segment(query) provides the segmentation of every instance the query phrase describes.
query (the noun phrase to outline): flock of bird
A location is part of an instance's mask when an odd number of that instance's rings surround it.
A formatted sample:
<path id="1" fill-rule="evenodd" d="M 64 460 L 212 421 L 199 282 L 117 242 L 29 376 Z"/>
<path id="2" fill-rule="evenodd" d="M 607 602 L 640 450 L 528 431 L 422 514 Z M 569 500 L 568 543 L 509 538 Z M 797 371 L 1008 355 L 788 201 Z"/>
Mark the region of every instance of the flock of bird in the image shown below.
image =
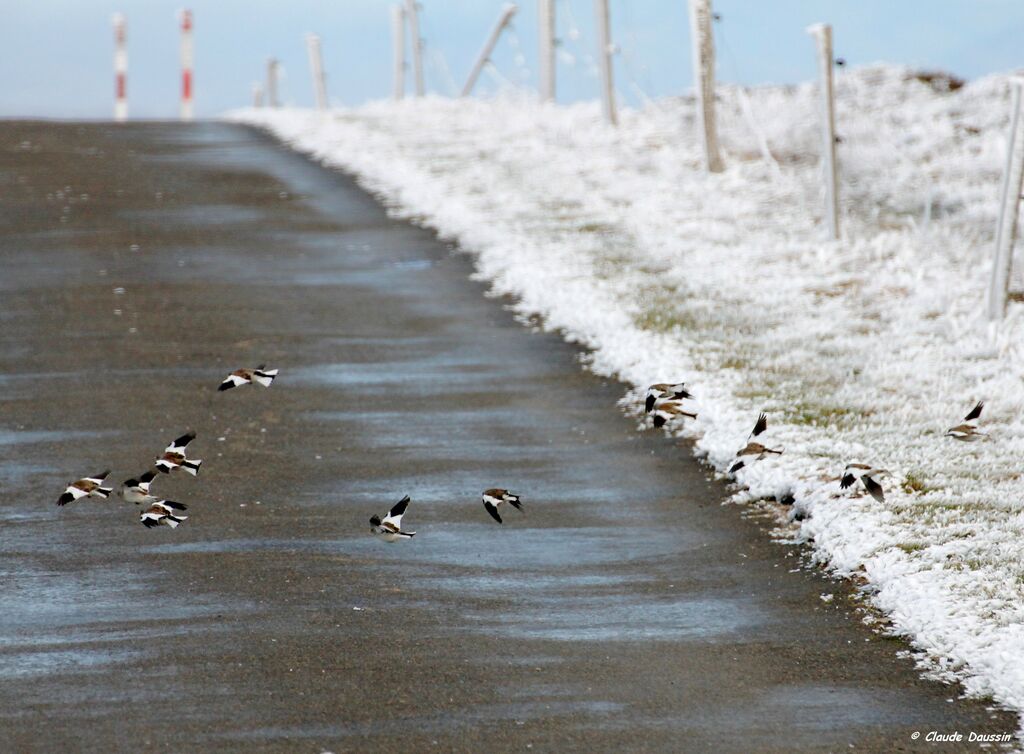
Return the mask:
<path id="1" fill-rule="evenodd" d="M 121 488 L 121 495 L 126 502 L 148 506 L 140 513 L 140 522 L 149 529 L 163 524 L 174 529 L 189 517 L 178 514 L 187 509 L 187 505 L 151 494 L 151 486 L 159 473 L 168 474 L 178 469 L 183 469 L 193 476 L 197 476 L 203 460 L 186 457 L 186 448 L 196 437 L 196 433 L 192 430 L 172 441 L 155 461 L 153 468 L 138 476 L 124 481 Z M 58 499 L 57 505 L 62 506 L 86 498 L 108 498 L 114 491 L 112 487 L 104 487 L 103 484 L 110 472 L 109 468 L 101 473 L 72 482 Z M 219 384 L 218 392 L 254 383 L 267 387 L 271 385 L 278 373 L 277 369 L 270 370 L 261 365 L 254 369 L 243 368 L 234 371 Z"/>
<path id="2" fill-rule="evenodd" d="M 120 493 L 127 502 L 148 506 L 140 515 L 140 523 L 150 528 L 165 525 L 175 528 L 188 518 L 181 514 L 187 505 L 151 494 L 151 485 L 160 473 L 168 474 L 180 468 L 196 477 L 203 460 L 186 457 L 186 448 L 197 436 L 191 431 L 172 441 L 154 463 L 154 468 L 137 477 L 125 480 Z M 655 383 L 648 388 L 645 398 L 645 413 L 652 415 L 654 426 L 659 428 L 679 417 L 698 418 L 695 411 L 686 409 L 683 401 L 695 401 L 694 396 L 683 383 Z M 751 462 L 758 461 L 772 455 L 782 455 L 785 449 L 768 447 L 759 439 L 768 429 L 767 414 L 760 413 L 743 447 L 738 450 L 728 473 L 734 474 Z M 859 462 L 847 464 L 841 476 L 836 478 L 841 489 L 848 489 L 860 482 L 866 492 L 879 502 L 885 502 L 884 490 L 878 479 L 891 474 L 888 470 Z M 370 518 L 371 531 L 388 543 L 411 539 L 417 532 L 402 530 L 401 523 L 411 501 L 407 494 L 382 518 L 376 514 Z M 111 471 L 107 471 L 71 482 L 56 503 L 60 506 L 85 498 L 108 498 L 114 488 L 102 486 Z M 219 384 L 218 392 L 255 383 L 269 388 L 280 370 L 268 370 L 262 365 L 254 369 L 243 368 L 234 371 Z M 502 504 L 523 511 L 520 497 L 506 489 L 490 488 L 482 493 L 482 503 L 488 514 L 499 524 L 503 523 L 500 511 Z M 984 405 L 980 400 L 960 423 L 947 430 L 945 435 L 959 441 L 970 442 L 988 436 L 977 428 Z"/>
<path id="3" fill-rule="evenodd" d="M 204 461 L 186 456 L 186 448 L 196 437 L 196 433 L 192 430 L 172 441 L 155 461 L 153 469 L 123 482 L 120 493 L 126 502 L 149 506 L 140 513 L 140 522 L 149 529 L 162 525 L 175 528 L 189 518 L 179 514 L 187 509 L 187 505 L 151 494 L 151 485 L 160 473 L 168 474 L 180 468 L 195 477 Z M 416 533 L 401 529 L 401 521 L 412 499 L 407 495 L 394 505 L 383 519 L 376 515 L 370 518 L 371 531 L 388 543 L 412 538 Z M 110 472 L 109 468 L 99 474 L 79 479 L 69 484 L 56 503 L 60 507 L 85 498 L 107 499 L 113 492 L 113 488 L 102 486 Z M 254 369 L 243 368 L 233 371 L 219 385 L 218 392 L 255 383 L 269 388 L 280 371 L 260 365 Z M 505 503 L 522 512 L 522 503 L 519 496 L 505 489 L 491 488 L 483 491 L 482 500 L 485 510 L 499 524 L 504 523 L 499 511 Z"/>
<path id="4" fill-rule="evenodd" d="M 684 382 L 674 384 L 656 383 L 648 388 L 645 398 L 645 412 L 652 415 L 654 427 L 661 427 L 673 419 L 679 417 L 697 418 L 696 412 L 684 410 L 683 400 L 694 401 L 694 396 L 686 388 Z M 841 489 L 849 489 L 859 481 L 869 495 L 879 502 L 885 502 L 884 490 L 878 479 L 892 474 L 889 470 L 858 462 L 846 464 L 842 476 L 835 478 Z M 729 474 L 734 474 L 747 465 L 748 461 L 759 461 L 770 455 L 783 455 L 783 448 L 770 448 L 757 439 L 768 429 L 767 414 L 760 413 L 744 446 L 737 451 L 734 462 L 729 469 Z M 980 431 L 978 425 L 985 401 L 979 401 L 960 423 L 946 430 L 945 436 L 963 442 L 972 442 L 988 436 Z"/>

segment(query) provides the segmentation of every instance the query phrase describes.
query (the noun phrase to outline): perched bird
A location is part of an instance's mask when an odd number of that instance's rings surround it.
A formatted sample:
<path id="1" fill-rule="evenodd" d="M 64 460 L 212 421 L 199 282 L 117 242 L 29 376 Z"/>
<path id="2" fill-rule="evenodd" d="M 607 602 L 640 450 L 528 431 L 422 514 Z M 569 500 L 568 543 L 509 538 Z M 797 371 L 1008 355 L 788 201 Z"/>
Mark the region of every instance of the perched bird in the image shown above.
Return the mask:
<path id="1" fill-rule="evenodd" d="M 987 437 L 986 433 L 978 431 L 978 421 L 984 407 L 984 401 L 979 401 L 975 406 L 965 417 L 962 423 L 951 428 L 946 431 L 945 436 L 951 437 L 956 440 L 968 442 L 975 441 L 983 437 Z"/>
<path id="2" fill-rule="evenodd" d="M 686 390 L 685 383 L 680 382 L 675 384 L 661 383 L 657 383 L 650 386 L 647 391 L 645 402 L 645 413 L 650 413 L 658 400 L 680 400 L 693 398 L 693 395 Z"/>
<path id="3" fill-rule="evenodd" d="M 165 450 L 163 456 L 157 459 L 155 463 L 157 469 L 164 473 L 169 473 L 174 469 L 181 467 L 196 477 L 203 460 L 197 459 L 187 459 L 185 455 L 185 448 L 196 436 L 195 431 L 191 431 L 174 440 Z"/>
<path id="4" fill-rule="evenodd" d="M 389 543 L 405 539 L 410 539 L 415 536 L 415 532 L 401 531 L 401 520 L 411 501 L 410 497 L 406 495 L 392 507 L 387 516 L 382 521 L 378 515 L 372 516 L 370 520 L 372 533 L 381 535 L 383 539 Z"/>
<path id="5" fill-rule="evenodd" d="M 745 446 L 737 452 L 736 457 L 741 459 L 745 456 L 755 456 L 754 460 L 760 460 L 769 454 L 781 455 L 784 451 L 769 448 L 754 439 L 763 433 L 767 428 L 767 419 L 766 414 L 761 413 L 758 418 Z M 744 460 L 739 460 L 730 468 L 729 472 L 734 473 L 746 465 Z"/>
<path id="6" fill-rule="evenodd" d="M 65 492 L 58 498 L 57 505 L 62 506 L 85 497 L 96 497 L 105 499 L 113 492 L 112 488 L 101 487 L 102 483 L 109 474 L 110 470 L 106 470 L 94 476 L 80 479 L 68 485 Z"/>
<path id="7" fill-rule="evenodd" d="M 840 480 L 840 489 L 847 489 L 854 485 L 859 478 L 868 493 L 879 502 L 885 503 L 884 490 L 875 478 L 891 474 L 888 470 L 873 467 L 867 464 L 855 463 L 846 464 L 843 475 Z"/>
<path id="8" fill-rule="evenodd" d="M 655 404 L 653 412 L 653 423 L 654 427 L 659 428 L 663 426 L 669 421 L 677 417 L 682 416 L 697 419 L 697 414 L 683 409 L 680 403 L 669 401 Z"/>
<path id="9" fill-rule="evenodd" d="M 522 511 L 522 504 L 518 495 L 514 494 L 507 490 L 498 488 L 491 488 L 483 492 L 482 497 L 482 501 L 485 508 L 492 518 L 500 524 L 504 522 L 498 512 L 501 504 L 507 503 L 518 510 Z"/>
<path id="10" fill-rule="evenodd" d="M 121 493 L 125 501 L 137 504 L 152 503 L 160 499 L 150 494 L 150 485 L 156 476 L 156 471 L 150 470 L 136 478 L 133 478 L 125 481 L 122 486 Z"/>
<path id="11" fill-rule="evenodd" d="M 187 509 L 187 505 L 168 500 L 155 500 L 149 508 L 140 514 L 140 522 L 148 528 L 153 528 L 162 524 L 175 528 L 189 517 L 181 516 L 174 515 L 174 511 L 179 511 Z"/>
<path id="12" fill-rule="evenodd" d="M 262 364 L 254 369 L 241 368 L 234 371 L 226 378 L 222 382 L 218 388 L 218 391 L 223 391 L 255 382 L 265 387 L 269 387 L 277 375 L 279 370 L 278 369 L 266 370 Z"/>

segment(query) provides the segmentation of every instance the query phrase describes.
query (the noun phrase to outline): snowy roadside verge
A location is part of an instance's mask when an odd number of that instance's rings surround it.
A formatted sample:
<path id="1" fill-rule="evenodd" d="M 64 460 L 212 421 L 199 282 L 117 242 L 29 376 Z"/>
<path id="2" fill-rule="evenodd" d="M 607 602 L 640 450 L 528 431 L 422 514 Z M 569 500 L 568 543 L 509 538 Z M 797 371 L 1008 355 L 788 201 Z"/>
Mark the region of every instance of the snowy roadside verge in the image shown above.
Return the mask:
<path id="1" fill-rule="evenodd" d="M 818 560 L 840 575 L 856 577 L 866 596 L 916 648 L 921 666 L 940 678 L 963 681 L 967 692 L 1024 712 L 1024 306 L 1012 303 L 1006 323 L 993 332 L 983 320 L 982 294 L 987 282 L 1008 108 L 1005 86 L 1000 78 L 981 80 L 952 93 L 940 93 L 902 69 L 880 67 L 845 73 L 837 86 L 846 241 L 821 242 L 815 103 L 812 87 L 759 89 L 749 94 L 756 121 L 745 118 L 734 90 L 721 90 L 727 172 L 709 177 L 700 171 L 691 102 L 671 99 L 624 115 L 618 130 L 602 126 L 596 106 L 551 107 L 516 98 L 489 101 L 431 99 L 369 105 L 326 115 L 306 110 L 246 110 L 229 117 L 267 129 L 297 149 L 354 174 L 397 213 L 437 230 L 475 255 L 479 275 L 518 300 L 518 308 L 592 350 L 590 368 L 636 386 L 629 405 L 638 407 L 644 385 L 684 378 L 697 396 L 698 420 L 672 429 L 694 439 L 699 453 L 719 471 L 729 468 L 760 410 L 769 413 L 768 444 L 785 446 L 784 456 L 750 464 L 738 473 L 736 501 L 795 499 L 779 512 L 793 522 L 787 533 L 810 543 Z M 850 460 L 888 467 L 885 503 L 839 491 L 836 477 Z M 988 402 L 981 422 L 991 439 L 964 445 L 942 436 L 979 398 Z M 764 137 L 779 166 L 765 163 L 756 145 Z"/>

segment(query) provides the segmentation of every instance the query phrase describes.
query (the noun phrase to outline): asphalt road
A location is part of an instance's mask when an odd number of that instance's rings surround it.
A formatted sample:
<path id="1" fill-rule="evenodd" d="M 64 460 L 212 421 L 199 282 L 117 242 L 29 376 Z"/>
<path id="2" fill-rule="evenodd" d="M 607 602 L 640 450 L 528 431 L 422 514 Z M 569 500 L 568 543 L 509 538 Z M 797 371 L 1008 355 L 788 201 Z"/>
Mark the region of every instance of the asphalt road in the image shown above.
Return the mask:
<path id="1" fill-rule="evenodd" d="M 748 752 L 976 750 L 976 744 L 926 744 L 926 732 L 1013 732 L 1015 716 L 956 699 L 957 690 L 919 679 L 899 642 L 881 638 L 861 625 L 845 588 L 798 567 L 798 552 L 769 541 L 682 448 L 655 431 L 642 433 L 614 407 L 623 389 L 582 371 L 575 348 L 517 323 L 503 302 L 469 279 L 472 263 L 424 230 L 393 220 L 348 178 L 321 168 L 252 131 L 223 124 L 67 124 L 0 121 L 0 462 L 0 750 L 17 752 L 628 751 Z M 144 471 L 168 441 L 190 428 L 199 432 L 190 453 L 205 461 L 199 476 L 159 478 L 154 490 L 189 505 L 189 520 L 177 530 L 140 527 L 136 507 L 115 499 L 54 506 L 66 482 L 109 466 L 117 482 Z M 390 546 L 370 536 L 368 519 L 408 492 L 414 498 L 405 521 L 416 539 Z M 274 387 L 215 391 L 228 370 L 264 362 L 282 371 Z M 480 504 L 480 491 L 494 485 L 520 492 L 527 508 L 495 525 Z"/>

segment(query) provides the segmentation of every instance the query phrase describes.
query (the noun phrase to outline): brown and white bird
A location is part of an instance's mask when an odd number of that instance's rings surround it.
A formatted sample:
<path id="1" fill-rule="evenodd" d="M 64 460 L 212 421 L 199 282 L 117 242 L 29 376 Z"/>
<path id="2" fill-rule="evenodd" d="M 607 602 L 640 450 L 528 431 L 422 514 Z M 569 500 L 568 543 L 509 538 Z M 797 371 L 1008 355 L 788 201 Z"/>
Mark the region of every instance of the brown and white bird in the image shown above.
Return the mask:
<path id="1" fill-rule="evenodd" d="M 859 479 L 867 492 L 878 502 L 885 503 L 884 490 L 876 479 L 882 476 L 890 475 L 889 470 L 873 467 L 867 464 L 855 463 L 846 464 L 843 475 L 840 479 L 840 489 L 851 488 Z"/>
<path id="2" fill-rule="evenodd" d="M 656 403 L 665 400 L 673 400 L 692 399 L 693 395 L 685 388 L 685 383 L 680 382 L 675 384 L 663 383 L 657 383 L 650 386 L 647 391 L 645 401 L 645 413 L 650 413 L 653 409 Z"/>
<path id="3" fill-rule="evenodd" d="M 140 514 L 140 522 L 149 529 L 162 525 L 166 525 L 174 529 L 189 517 L 175 515 L 174 511 L 181 511 L 187 509 L 187 505 L 168 500 L 155 500 L 149 508 Z"/>
<path id="4" fill-rule="evenodd" d="M 753 439 L 762 434 L 767 428 L 767 419 L 766 414 L 761 413 L 758 418 L 745 446 L 737 452 L 736 457 L 740 459 L 730 468 L 729 472 L 734 473 L 745 466 L 745 460 L 742 460 L 744 456 L 754 456 L 754 460 L 760 460 L 770 454 L 781 455 L 784 449 L 772 449 Z"/>
<path id="5" fill-rule="evenodd" d="M 150 470 L 136 478 L 125 480 L 122 486 L 121 493 L 124 500 L 131 503 L 140 504 L 145 504 L 152 503 L 160 499 L 150 493 L 150 486 L 156 475 L 156 470 Z"/>
<path id="6" fill-rule="evenodd" d="M 963 423 L 957 425 L 947 430 L 945 436 L 951 437 L 959 441 L 970 442 L 975 441 L 989 435 L 978 430 L 978 421 L 984 407 L 984 401 L 979 401 L 975 406 L 964 418 Z"/>
<path id="7" fill-rule="evenodd" d="M 158 470 L 164 473 L 168 473 L 177 468 L 183 468 L 195 477 L 203 460 L 197 459 L 188 459 L 185 454 L 186 447 L 196 436 L 195 431 L 191 431 L 174 440 L 165 450 L 164 454 L 156 460 L 155 465 Z"/>
<path id="8" fill-rule="evenodd" d="M 655 428 L 660 428 L 673 419 L 681 416 L 696 419 L 698 414 L 687 411 L 682 408 L 682 404 L 672 401 L 666 401 L 659 403 L 656 402 L 653 408 L 653 424 Z"/>
<path id="9" fill-rule="evenodd" d="M 507 490 L 499 488 L 492 488 L 484 491 L 482 495 L 482 502 L 485 508 L 492 518 L 500 524 L 503 523 L 502 519 L 499 513 L 499 509 L 502 504 L 507 503 L 518 510 L 523 511 L 521 500 L 519 496 Z"/>
<path id="10" fill-rule="evenodd" d="M 85 497 L 92 497 L 106 499 L 113 492 L 112 488 L 102 487 L 102 483 L 109 474 L 109 469 L 93 476 L 80 479 L 68 485 L 65 492 L 58 498 L 57 505 L 62 506 Z"/>
<path id="11" fill-rule="evenodd" d="M 254 369 L 242 368 L 235 370 L 226 378 L 222 382 L 218 388 L 218 391 L 223 391 L 255 382 L 265 387 L 269 388 L 279 371 L 278 369 L 268 370 L 262 364 Z"/>
<path id="12" fill-rule="evenodd" d="M 390 509 L 389 513 L 383 520 L 377 515 L 372 516 L 370 520 L 372 533 L 379 535 L 387 542 L 391 543 L 401 540 L 411 539 L 416 532 L 402 531 L 401 526 L 401 520 L 411 501 L 410 497 L 406 495 Z"/>

